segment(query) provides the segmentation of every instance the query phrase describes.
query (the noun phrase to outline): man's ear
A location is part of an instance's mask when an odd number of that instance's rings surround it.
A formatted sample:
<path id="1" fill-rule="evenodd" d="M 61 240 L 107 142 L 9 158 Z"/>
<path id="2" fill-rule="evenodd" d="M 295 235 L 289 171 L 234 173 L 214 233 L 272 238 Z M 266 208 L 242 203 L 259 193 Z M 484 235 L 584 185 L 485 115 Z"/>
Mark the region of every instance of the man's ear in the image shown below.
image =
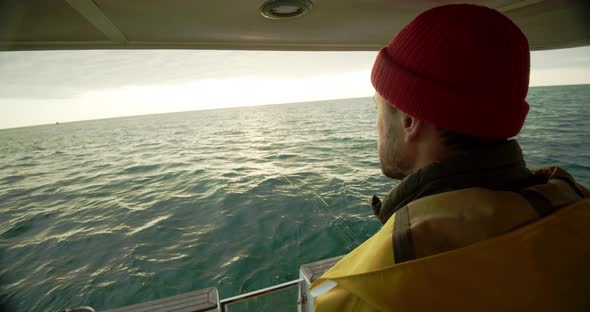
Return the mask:
<path id="1" fill-rule="evenodd" d="M 424 122 L 402 112 L 401 117 L 402 118 L 401 122 L 404 134 L 404 141 L 407 143 L 415 140 L 419 135 L 423 127 L 423 123 Z"/>

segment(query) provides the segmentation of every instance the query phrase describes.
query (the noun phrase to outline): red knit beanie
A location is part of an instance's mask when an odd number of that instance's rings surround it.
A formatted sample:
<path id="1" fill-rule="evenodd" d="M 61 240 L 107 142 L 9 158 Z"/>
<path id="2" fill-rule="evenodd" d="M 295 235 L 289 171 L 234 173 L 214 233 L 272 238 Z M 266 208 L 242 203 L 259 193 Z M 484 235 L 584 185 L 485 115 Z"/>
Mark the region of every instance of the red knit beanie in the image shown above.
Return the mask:
<path id="1" fill-rule="evenodd" d="M 497 11 L 481 6 L 461 4 L 436 7 L 421 14 L 398 33 L 388 46 L 380 50 L 372 70 L 371 80 L 377 92 L 390 104 L 407 114 L 436 126 L 459 133 L 487 139 L 503 139 L 513 137 L 520 131 L 529 109 L 525 100 L 528 90 L 530 64 L 528 43 L 526 37 L 514 23 Z"/>

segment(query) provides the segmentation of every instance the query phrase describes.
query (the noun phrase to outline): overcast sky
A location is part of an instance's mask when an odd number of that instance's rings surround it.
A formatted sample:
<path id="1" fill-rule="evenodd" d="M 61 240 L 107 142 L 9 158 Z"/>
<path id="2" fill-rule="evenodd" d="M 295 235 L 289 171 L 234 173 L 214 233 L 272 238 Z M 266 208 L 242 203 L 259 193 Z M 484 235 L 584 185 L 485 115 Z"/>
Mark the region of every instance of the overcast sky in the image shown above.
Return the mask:
<path id="1" fill-rule="evenodd" d="M 68 51 L 0 52 L 0 129 L 59 122 L 226 107 L 269 104 L 371 96 L 374 92 L 369 80 L 370 70 L 377 52 L 275 52 L 241 51 L 155 50 L 104 50 L 100 51 Z M 581 84 L 590 84 L 590 47 L 532 52 L 531 86 Z"/>

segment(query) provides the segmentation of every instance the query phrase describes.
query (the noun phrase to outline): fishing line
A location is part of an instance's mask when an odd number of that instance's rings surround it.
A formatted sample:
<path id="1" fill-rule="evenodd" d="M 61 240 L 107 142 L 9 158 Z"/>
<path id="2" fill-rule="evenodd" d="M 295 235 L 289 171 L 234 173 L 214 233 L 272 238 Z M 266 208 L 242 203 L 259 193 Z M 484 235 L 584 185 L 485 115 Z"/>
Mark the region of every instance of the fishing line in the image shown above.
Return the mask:
<path id="1" fill-rule="evenodd" d="M 346 244 L 345 248 L 350 250 L 361 244 L 357 237 L 348 226 L 346 226 L 340 216 L 337 216 L 332 218 L 332 219 L 328 225 Z M 313 194 L 326 208 L 330 208 L 330 206 L 322 197 L 319 193 L 314 190 L 310 188 L 306 189 L 292 181 L 288 178 L 279 172 L 277 173 L 290 184 L 294 187 L 305 192 Z"/>

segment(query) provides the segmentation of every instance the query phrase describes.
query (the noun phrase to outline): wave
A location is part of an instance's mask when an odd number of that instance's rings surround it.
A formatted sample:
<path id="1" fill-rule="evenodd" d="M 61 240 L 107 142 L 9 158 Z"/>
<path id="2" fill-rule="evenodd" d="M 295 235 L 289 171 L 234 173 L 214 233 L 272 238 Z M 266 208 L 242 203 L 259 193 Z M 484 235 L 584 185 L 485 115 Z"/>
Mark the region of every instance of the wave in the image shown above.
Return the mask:
<path id="1" fill-rule="evenodd" d="M 126 174 L 131 174 L 144 173 L 154 171 L 160 169 L 162 166 L 158 164 L 154 164 L 156 165 L 137 165 L 129 167 L 124 169 L 121 173 Z"/>
<path id="2" fill-rule="evenodd" d="M 7 176 L 0 179 L 0 183 L 5 184 L 14 183 L 19 182 L 26 179 L 27 177 L 28 176 L 20 175 L 10 175 L 12 176 Z"/>

